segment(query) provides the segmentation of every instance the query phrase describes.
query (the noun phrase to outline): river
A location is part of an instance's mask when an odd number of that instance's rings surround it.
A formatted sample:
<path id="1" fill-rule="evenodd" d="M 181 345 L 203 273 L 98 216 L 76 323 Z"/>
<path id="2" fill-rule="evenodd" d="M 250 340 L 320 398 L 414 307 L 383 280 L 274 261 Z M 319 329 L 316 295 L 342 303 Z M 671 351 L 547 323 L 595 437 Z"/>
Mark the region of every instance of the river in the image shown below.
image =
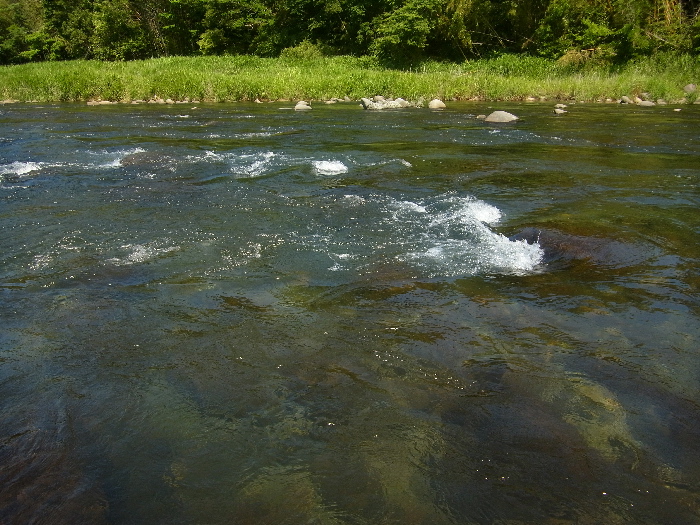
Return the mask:
<path id="1" fill-rule="evenodd" d="M 0 519 L 3 523 L 140 524 L 685 524 L 700 523 L 700 170 L 700 107 L 572 104 L 562 116 L 545 103 L 452 103 L 444 110 L 363 111 L 358 103 L 313 104 L 313 111 L 295 112 L 290 102 L 258 104 L 140 105 L 15 104 L 0 106 Z M 521 117 L 512 124 L 487 124 L 475 116 L 505 109 Z"/>

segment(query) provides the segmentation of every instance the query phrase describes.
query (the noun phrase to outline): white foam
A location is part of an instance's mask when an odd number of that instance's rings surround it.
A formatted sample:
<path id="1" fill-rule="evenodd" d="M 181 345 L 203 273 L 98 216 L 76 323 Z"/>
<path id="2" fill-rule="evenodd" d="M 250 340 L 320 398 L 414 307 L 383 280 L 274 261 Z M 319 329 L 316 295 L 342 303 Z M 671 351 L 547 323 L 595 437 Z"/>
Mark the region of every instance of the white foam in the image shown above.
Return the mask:
<path id="1" fill-rule="evenodd" d="M 139 147 L 126 149 L 112 152 L 103 152 L 96 154 L 107 156 L 109 160 L 108 161 L 97 164 L 98 168 L 106 169 L 117 168 L 121 167 L 123 159 L 131 155 L 138 153 L 143 153 L 147 150 Z"/>
<path id="2" fill-rule="evenodd" d="M 463 197 L 447 194 L 419 203 L 408 201 L 390 201 L 390 207 L 395 210 L 392 216 L 395 230 L 407 248 L 406 253 L 397 257 L 401 260 L 410 262 L 424 269 L 432 276 L 474 275 L 480 273 L 524 273 L 534 271 L 542 262 L 543 253 L 539 245 L 520 241 L 512 241 L 503 235 L 492 231 L 489 226 L 500 221 L 503 213 L 496 207 L 469 196 Z"/>
<path id="3" fill-rule="evenodd" d="M 179 246 L 170 246 L 160 247 L 156 244 L 150 243 L 145 245 L 139 244 L 130 244 L 122 245 L 121 249 L 128 251 L 123 257 L 116 257 L 107 261 L 117 266 L 132 265 L 138 263 L 144 263 L 163 255 L 181 250 Z"/>
<path id="4" fill-rule="evenodd" d="M 423 206 L 411 201 L 400 201 L 392 200 L 389 205 L 396 209 L 399 214 L 407 212 L 423 213 L 427 213 L 427 209 Z"/>
<path id="5" fill-rule="evenodd" d="M 346 173 L 348 172 L 348 168 L 343 162 L 339 161 L 313 161 L 313 166 L 315 170 L 318 175 L 336 175 Z"/>
<path id="6" fill-rule="evenodd" d="M 344 202 L 351 206 L 360 206 L 365 204 L 366 200 L 362 197 L 358 195 L 344 195 L 343 198 Z"/>
<path id="7" fill-rule="evenodd" d="M 233 158 L 234 162 L 233 173 L 247 177 L 257 177 L 265 175 L 269 172 L 277 155 L 273 152 L 269 151 L 267 152 L 242 155 Z"/>
<path id="8" fill-rule="evenodd" d="M 10 175 L 23 176 L 28 174 L 32 172 L 40 170 L 42 167 L 42 163 L 34 162 L 22 162 L 16 161 L 9 164 L 4 165 L 0 165 L 0 175 Z"/>
<path id="9" fill-rule="evenodd" d="M 500 210 L 496 207 L 488 204 L 484 202 L 473 199 L 471 199 L 466 202 L 462 213 L 466 214 L 472 217 L 477 221 L 489 224 L 494 224 L 500 221 L 502 215 Z"/>

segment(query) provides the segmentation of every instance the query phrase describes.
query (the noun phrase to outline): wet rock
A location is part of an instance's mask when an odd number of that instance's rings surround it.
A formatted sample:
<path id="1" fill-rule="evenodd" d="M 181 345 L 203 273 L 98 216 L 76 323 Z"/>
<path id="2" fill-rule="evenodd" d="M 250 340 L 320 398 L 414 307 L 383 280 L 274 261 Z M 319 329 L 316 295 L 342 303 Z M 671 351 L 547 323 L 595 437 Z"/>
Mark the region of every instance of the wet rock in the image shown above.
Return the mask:
<path id="1" fill-rule="evenodd" d="M 565 104 L 559 103 L 555 105 L 555 109 L 566 109 L 564 108 L 569 107 Z"/>
<path id="2" fill-rule="evenodd" d="M 397 109 L 401 108 L 410 107 L 411 105 L 409 102 L 401 98 L 398 98 L 392 101 L 382 100 L 378 101 L 374 100 L 374 101 L 367 98 L 362 98 L 361 103 L 364 109 L 369 110 Z M 374 97 L 375 99 L 378 97 Z"/>
<path id="3" fill-rule="evenodd" d="M 309 103 L 305 101 L 302 100 L 298 102 L 297 103 L 294 108 L 297 111 L 303 111 L 310 110 L 312 109 Z"/>
<path id="4" fill-rule="evenodd" d="M 555 114 L 559 115 L 567 113 L 567 111 L 563 109 L 559 108 L 555 108 L 554 111 Z"/>
<path id="5" fill-rule="evenodd" d="M 499 110 L 493 112 L 484 118 L 486 122 L 495 123 L 506 123 L 515 121 L 520 118 L 508 112 Z"/>
<path id="6" fill-rule="evenodd" d="M 476 116 L 477 119 L 482 120 L 486 119 L 486 115 L 484 114 L 480 114 Z"/>
<path id="7" fill-rule="evenodd" d="M 438 99 L 434 99 L 429 102 L 428 107 L 431 109 L 442 109 L 446 108 L 446 106 L 442 100 Z"/>
<path id="8" fill-rule="evenodd" d="M 538 243 L 544 253 L 543 262 L 553 268 L 564 267 L 579 261 L 610 267 L 624 267 L 639 263 L 646 259 L 647 255 L 641 247 L 603 238 L 573 235 L 550 229 L 528 227 L 509 238 L 514 241 L 525 241 L 531 244 Z"/>

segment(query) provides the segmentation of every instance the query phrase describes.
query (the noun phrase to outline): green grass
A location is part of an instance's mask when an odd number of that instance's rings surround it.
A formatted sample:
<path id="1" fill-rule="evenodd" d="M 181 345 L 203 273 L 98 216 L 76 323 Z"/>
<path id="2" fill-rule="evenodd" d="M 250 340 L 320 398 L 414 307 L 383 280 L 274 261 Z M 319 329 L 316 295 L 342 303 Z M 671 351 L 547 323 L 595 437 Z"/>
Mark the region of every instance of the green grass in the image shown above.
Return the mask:
<path id="1" fill-rule="evenodd" d="M 353 99 L 379 94 L 413 100 L 420 98 L 499 100 L 523 100 L 529 97 L 545 97 L 551 100 L 598 100 L 648 92 L 652 97 L 676 101 L 684 99 L 683 85 L 700 82 L 700 62 L 699 57 L 662 55 L 637 60 L 614 68 L 605 64 L 580 64 L 575 67 L 547 59 L 522 56 L 505 55 L 496 58 L 460 63 L 427 62 L 410 70 L 385 69 L 376 60 L 366 57 L 320 57 L 309 59 L 286 57 L 275 59 L 244 56 L 200 57 L 174 57 L 128 62 L 73 61 L 67 62 L 47 62 L 0 67 L 0 99 L 37 102 L 105 100 L 118 101 L 147 100 L 153 98 L 180 100 L 185 98 L 211 102 L 293 99 L 322 100 L 347 96 Z"/>

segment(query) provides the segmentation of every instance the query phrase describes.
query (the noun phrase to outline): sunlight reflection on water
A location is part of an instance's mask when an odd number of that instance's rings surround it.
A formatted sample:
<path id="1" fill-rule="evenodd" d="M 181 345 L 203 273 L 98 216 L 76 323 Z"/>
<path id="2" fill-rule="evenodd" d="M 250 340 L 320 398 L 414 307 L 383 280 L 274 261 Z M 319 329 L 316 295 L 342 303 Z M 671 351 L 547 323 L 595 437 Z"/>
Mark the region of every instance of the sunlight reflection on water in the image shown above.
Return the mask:
<path id="1" fill-rule="evenodd" d="M 14 105 L 0 112 L 4 133 L 0 148 L 0 295 L 1 521 L 28 523 L 50 514 L 57 523 L 695 523 L 700 469 L 698 248 L 698 112 L 574 106 L 563 120 L 539 103 L 512 107 L 522 118 L 514 126 L 493 128 L 471 117 L 486 110 L 475 104 L 456 104 L 437 114 L 414 109 L 373 114 L 343 103 L 302 115 L 268 106 L 222 105 L 194 107 L 185 118 L 175 108 Z"/>

